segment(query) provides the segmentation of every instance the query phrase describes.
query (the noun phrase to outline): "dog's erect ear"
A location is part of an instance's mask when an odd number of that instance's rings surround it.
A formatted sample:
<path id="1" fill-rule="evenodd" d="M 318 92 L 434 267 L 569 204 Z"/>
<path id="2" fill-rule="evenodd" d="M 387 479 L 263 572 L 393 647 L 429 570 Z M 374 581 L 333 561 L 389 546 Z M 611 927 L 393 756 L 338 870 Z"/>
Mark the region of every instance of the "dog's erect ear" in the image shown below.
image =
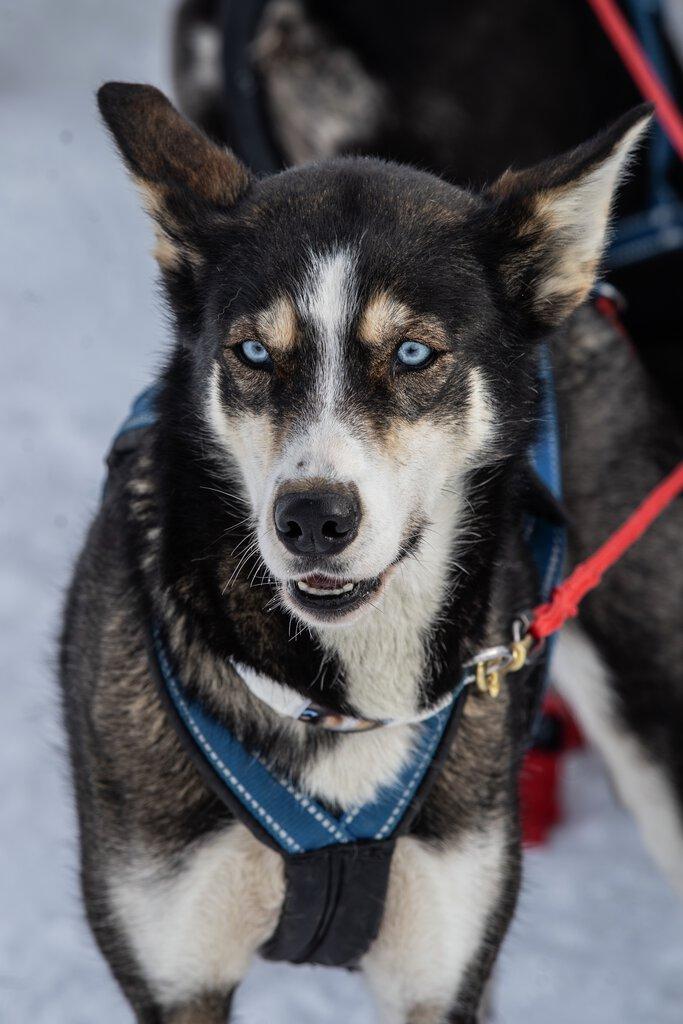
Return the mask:
<path id="1" fill-rule="evenodd" d="M 628 165 L 629 159 L 651 120 L 652 107 L 643 105 L 626 114 L 598 136 L 565 155 L 521 172 L 507 171 L 487 192 L 497 248 L 501 246 L 503 255 L 499 265 L 508 299 L 524 308 L 539 328 L 544 329 L 557 325 L 587 297 L 593 285 L 604 247 L 613 197 Z"/>
<path id="2" fill-rule="evenodd" d="M 109 82 L 98 90 L 99 109 L 142 193 L 146 206 L 158 225 L 157 257 L 163 269 L 172 270 L 184 258 L 195 262 L 199 257 L 192 243 L 197 227 L 208 211 L 230 209 L 249 186 L 250 176 L 246 169 L 230 151 L 218 147 L 180 115 L 165 96 L 156 88 L 146 85 Z"/>

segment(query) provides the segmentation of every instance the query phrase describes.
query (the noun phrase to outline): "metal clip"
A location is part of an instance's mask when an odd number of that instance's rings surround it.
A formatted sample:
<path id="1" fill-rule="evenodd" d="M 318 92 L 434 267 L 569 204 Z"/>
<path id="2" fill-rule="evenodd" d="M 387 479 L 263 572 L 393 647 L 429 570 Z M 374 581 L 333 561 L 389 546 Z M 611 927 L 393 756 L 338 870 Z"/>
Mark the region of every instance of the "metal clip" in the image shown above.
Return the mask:
<path id="1" fill-rule="evenodd" d="M 486 693 L 494 699 L 499 696 L 503 682 L 507 675 L 521 670 L 525 665 L 534 645 L 533 637 L 526 631 L 527 625 L 524 618 L 518 618 L 513 625 L 513 640 L 509 645 L 489 648 L 481 652 L 466 663 L 467 667 L 474 667 L 474 681 L 480 693 Z"/>
<path id="2" fill-rule="evenodd" d="M 475 656 L 467 663 L 467 667 L 474 667 L 474 680 L 480 693 L 487 693 L 492 697 L 496 698 L 500 693 L 502 679 L 512 658 L 512 654 L 509 647 L 503 645 L 486 649 Z"/>

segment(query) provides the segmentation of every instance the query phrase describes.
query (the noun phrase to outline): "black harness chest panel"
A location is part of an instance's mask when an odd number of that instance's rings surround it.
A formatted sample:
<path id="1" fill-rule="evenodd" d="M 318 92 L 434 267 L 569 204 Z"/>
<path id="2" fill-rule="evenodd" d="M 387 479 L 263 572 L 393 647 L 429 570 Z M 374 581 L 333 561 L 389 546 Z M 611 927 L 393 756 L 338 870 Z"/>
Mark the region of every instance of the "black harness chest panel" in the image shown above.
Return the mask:
<path id="1" fill-rule="evenodd" d="M 358 843 L 313 851 L 285 860 L 286 891 L 284 904 L 276 931 L 261 951 L 264 958 L 298 964 L 311 963 L 327 966 L 355 966 L 377 936 L 382 920 L 395 841 L 394 837 L 377 842 Z"/>

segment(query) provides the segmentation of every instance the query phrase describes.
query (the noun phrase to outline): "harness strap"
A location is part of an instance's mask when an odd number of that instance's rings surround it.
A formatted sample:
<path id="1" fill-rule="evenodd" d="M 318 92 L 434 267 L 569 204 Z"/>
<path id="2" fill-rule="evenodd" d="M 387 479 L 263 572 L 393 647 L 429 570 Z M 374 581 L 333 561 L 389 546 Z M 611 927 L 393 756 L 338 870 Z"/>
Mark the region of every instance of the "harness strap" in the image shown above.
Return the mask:
<path id="1" fill-rule="evenodd" d="M 382 919 L 395 840 L 391 839 L 375 843 L 340 846 L 315 851 L 285 860 L 285 900 L 276 931 L 259 952 L 265 959 L 295 963 L 312 963 L 324 966 L 356 967 L 362 955 L 378 935 Z"/>
<path id="2" fill-rule="evenodd" d="M 381 790 L 374 799 L 343 814 L 334 814 L 323 805 L 302 792 L 290 781 L 282 777 L 258 751 L 248 748 L 198 701 L 189 696 L 175 673 L 159 627 L 153 627 L 153 653 L 159 667 L 162 680 L 179 718 L 204 759 L 208 760 L 223 784 L 223 791 L 239 802 L 285 854 L 295 854 L 339 844 L 382 840 L 395 832 L 415 796 L 453 716 L 453 712 L 465 690 L 465 682 L 458 687 L 452 701 L 437 714 L 419 725 L 413 726 L 415 741 L 411 754 L 399 773 L 394 784 Z"/>
<path id="3" fill-rule="evenodd" d="M 390 827 L 394 830 L 384 838 L 371 842 L 359 841 L 285 857 L 286 894 L 282 913 L 275 933 L 260 951 L 266 959 L 354 968 L 376 937 L 382 921 L 392 857 L 397 837 L 408 832 L 443 768 L 456 734 L 468 692 L 464 689 L 461 698 L 454 704 L 451 715 L 413 796 L 402 808 L 400 818 Z"/>
<path id="4" fill-rule="evenodd" d="M 539 374 L 542 391 L 538 433 L 530 454 L 531 466 L 538 480 L 553 500 L 557 514 L 532 515 L 528 517 L 525 538 L 530 547 L 539 575 L 539 595 L 545 600 L 559 581 L 564 557 L 566 536 L 565 521 L 562 509 L 562 474 L 558 416 L 551 357 L 547 345 L 543 345 L 539 354 Z"/>
<path id="5" fill-rule="evenodd" d="M 683 161 L 683 118 L 681 114 L 657 72 L 645 53 L 635 33 L 614 0 L 588 0 L 589 4 L 637 87 L 645 99 L 655 105 L 657 117 L 671 144 L 678 154 L 679 158 Z"/>

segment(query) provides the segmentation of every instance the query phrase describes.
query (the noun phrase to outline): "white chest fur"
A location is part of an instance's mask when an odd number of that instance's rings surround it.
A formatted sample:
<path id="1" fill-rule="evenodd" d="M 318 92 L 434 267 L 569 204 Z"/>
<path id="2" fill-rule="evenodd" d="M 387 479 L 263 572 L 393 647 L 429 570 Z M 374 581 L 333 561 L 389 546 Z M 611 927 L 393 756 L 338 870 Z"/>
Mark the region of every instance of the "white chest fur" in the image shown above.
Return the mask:
<path id="1" fill-rule="evenodd" d="M 433 525 L 429 532 L 429 543 L 421 543 L 417 557 L 409 557 L 396 566 L 393 577 L 373 607 L 362 618 L 346 627 L 316 629 L 322 646 L 342 664 L 348 698 L 362 716 L 372 719 L 410 718 L 418 711 L 433 628 L 446 593 L 459 509 L 459 503 L 451 493 L 446 501 L 441 501 L 433 511 Z"/>
<path id="2" fill-rule="evenodd" d="M 259 843 L 242 825 L 236 825 L 188 850 L 182 869 L 173 872 L 159 859 L 143 852 L 111 871 L 109 890 L 112 909 L 156 999 L 165 1007 L 187 1004 L 204 991 L 230 991 L 243 978 L 256 951 L 272 934 L 279 919 L 284 892 L 283 861 L 278 854 Z M 362 963 L 378 999 L 384 1021 L 403 1024 L 413 1009 L 427 1010 L 424 1021 L 441 1021 L 484 934 L 487 917 L 500 894 L 505 843 L 503 829 L 496 825 L 487 830 L 464 836 L 456 846 L 439 850 L 410 837 L 399 840 L 395 851 L 384 918 L 379 936 Z"/>
<path id="3" fill-rule="evenodd" d="M 244 975 L 256 950 L 272 935 L 278 921 L 284 893 L 283 861 L 279 854 L 257 841 L 242 825 L 235 825 L 208 839 L 203 840 L 187 852 L 182 868 L 172 872 L 162 860 L 146 853 L 131 856 L 126 864 L 113 866 L 110 877 L 109 892 L 113 912 L 123 928 L 132 949 L 156 998 L 164 1007 L 182 1003 L 205 991 L 229 991 Z"/>
<path id="4" fill-rule="evenodd" d="M 411 753 L 417 726 L 396 726 L 363 733 L 342 735 L 334 748 L 319 755 L 308 767 L 302 778 L 302 786 L 313 796 L 327 803 L 336 804 L 346 810 L 357 804 L 371 801 L 382 786 L 392 784 Z"/>

